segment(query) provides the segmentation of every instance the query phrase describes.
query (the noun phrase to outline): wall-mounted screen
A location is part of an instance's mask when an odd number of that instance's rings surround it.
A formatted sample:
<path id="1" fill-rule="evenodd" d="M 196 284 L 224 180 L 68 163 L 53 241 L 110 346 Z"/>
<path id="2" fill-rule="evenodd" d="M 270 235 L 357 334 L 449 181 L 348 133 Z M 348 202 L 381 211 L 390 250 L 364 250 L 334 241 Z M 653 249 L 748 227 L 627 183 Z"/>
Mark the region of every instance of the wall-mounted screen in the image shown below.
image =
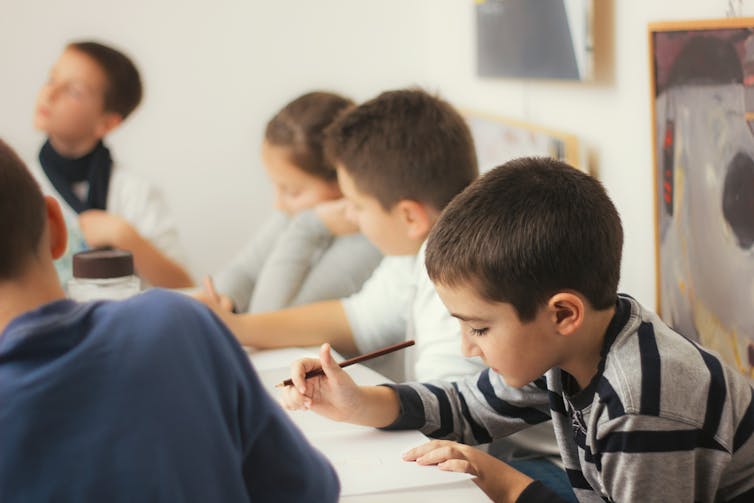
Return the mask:
<path id="1" fill-rule="evenodd" d="M 593 0 L 475 0 L 477 35 L 477 68 L 479 76 L 573 80 L 580 81 L 593 79 Z"/>

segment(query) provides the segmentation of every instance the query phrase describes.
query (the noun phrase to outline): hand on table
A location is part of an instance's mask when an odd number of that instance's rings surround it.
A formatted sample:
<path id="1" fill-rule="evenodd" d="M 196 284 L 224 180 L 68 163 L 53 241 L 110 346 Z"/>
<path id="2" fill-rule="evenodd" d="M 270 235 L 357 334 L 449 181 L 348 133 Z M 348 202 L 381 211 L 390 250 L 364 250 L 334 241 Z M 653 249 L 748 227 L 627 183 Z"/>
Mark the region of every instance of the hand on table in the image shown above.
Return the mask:
<path id="1" fill-rule="evenodd" d="M 205 276 L 203 283 L 204 289 L 191 295 L 194 298 L 207 305 L 215 310 L 221 310 L 228 313 L 232 313 L 234 311 L 234 307 L 232 299 L 226 295 L 220 294 L 216 291 L 212 280 L 210 276 Z"/>
<path id="2" fill-rule="evenodd" d="M 436 465 L 443 470 L 472 474 L 478 478 L 474 482 L 495 502 L 515 501 L 522 491 L 533 482 L 531 478 L 509 466 L 504 462 L 475 447 L 446 440 L 434 440 L 405 452 L 403 459 L 407 461 L 414 461 L 421 465 Z"/>

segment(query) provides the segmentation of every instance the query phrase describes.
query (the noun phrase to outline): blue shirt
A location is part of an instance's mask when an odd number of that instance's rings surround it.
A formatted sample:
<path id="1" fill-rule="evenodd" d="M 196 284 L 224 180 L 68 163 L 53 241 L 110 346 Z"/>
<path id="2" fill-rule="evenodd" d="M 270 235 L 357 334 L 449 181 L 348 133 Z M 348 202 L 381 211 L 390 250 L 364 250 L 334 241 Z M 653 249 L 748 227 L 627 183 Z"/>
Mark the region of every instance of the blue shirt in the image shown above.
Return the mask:
<path id="1" fill-rule="evenodd" d="M 0 500 L 4 503 L 50 501 L 170 501 L 237 502 L 246 501 L 336 501 L 340 490 L 336 474 L 324 457 L 313 448 L 264 389 L 235 338 L 206 307 L 182 295 L 154 290 L 124 301 L 78 304 L 69 300 L 58 300 L 15 318 L 0 336 Z"/>

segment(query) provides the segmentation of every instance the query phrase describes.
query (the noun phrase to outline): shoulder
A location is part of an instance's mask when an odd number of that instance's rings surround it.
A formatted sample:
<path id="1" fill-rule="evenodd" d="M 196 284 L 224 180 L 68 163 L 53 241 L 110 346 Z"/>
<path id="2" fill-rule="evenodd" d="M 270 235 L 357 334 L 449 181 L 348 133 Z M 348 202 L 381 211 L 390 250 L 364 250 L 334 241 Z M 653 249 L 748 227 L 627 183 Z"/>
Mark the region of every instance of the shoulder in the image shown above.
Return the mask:
<path id="1" fill-rule="evenodd" d="M 363 285 L 361 290 L 348 298 L 351 299 L 370 299 L 374 300 L 375 296 L 380 299 L 387 299 L 380 302 L 394 300 L 403 300 L 403 293 L 408 291 L 413 282 L 413 272 L 415 264 L 415 256 L 387 256 L 382 258 L 378 265 L 369 278 Z"/>
<path id="2" fill-rule="evenodd" d="M 157 288 L 154 288 L 121 302 L 112 302 L 104 303 L 101 308 L 102 316 L 111 322 L 125 328 L 132 337 L 146 337 L 153 341 L 161 339 L 171 339 L 180 334 L 183 342 L 193 338 L 210 336 L 214 333 L 228 332 L 224 326 L 207 307 L 186 295 Z"/>
<path id="3" fill-rule="evenodd" d="M 150 181 L 138 174 L 114 163 L 109 188 L 111 197 L 122 197 L 125 195 L 132 197 L 141 195 L 146 196 L 154 194 L 159 194 L 159 190 Z"/>
<path id="4" fill-rule="evenodd" d="M 681 422 L 699 428 L 704 427 L 709 404 L 719 402 L 720 409 L 727 394 L 727 371 L 718 357 L 671 329 L 654 313 L 644 308 L 634 299 L 623 297 L 630 302 L 631 312 L 628 321 L 610 348 L 605 360 L 605 368 L 601 385 L 598 390 L 604 403 L 613 403 L 613 415 L 620 410 L 627 414 L 658 417 Z"/>
<path id="5" fill-rule="evenodd" d="M 416 255 L 404 255 L 402 256 L 387 256 L 382 259 L 377 269 L 375 270 L 375 274 L 379 274 L 385 276 L 404 277 L 403 275 L 412 273 L 416 266 Z"/>

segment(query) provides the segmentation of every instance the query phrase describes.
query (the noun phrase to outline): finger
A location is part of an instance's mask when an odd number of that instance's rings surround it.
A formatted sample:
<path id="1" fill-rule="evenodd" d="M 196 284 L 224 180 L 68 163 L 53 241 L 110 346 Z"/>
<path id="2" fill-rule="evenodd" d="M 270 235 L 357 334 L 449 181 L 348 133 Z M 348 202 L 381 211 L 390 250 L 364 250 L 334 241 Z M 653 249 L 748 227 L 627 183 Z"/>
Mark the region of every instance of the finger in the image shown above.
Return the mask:
<path id="1" fill-rule="evenodd" d="M 231 300 L 228 296 L 222 295 L 220 297 L 220 304 L 221 308 L 228 312 L 233 312 L 234 308 L 232 298 Z"/>
<path id="2" fill-rule="evenodd" d="M 459 455 L 459 453 L 455 452 L 450 447 L 442 446 L 428 452 L 423 455 L 416 458 L 416 463 L 420 465 L 435 465 L 451 459 L 463 458 L 463 455 Z"/>
<path id="3" fill-rule="evenodd" d="M 437 467 L 442 470 L 463 473 L 468 473 L 478 477 L 478 474 L 473 465 L 467 460 L 463 459 L 450 459 L 445 461 L 438 464 Z"/>
<path id="4" fill-rule="evenodd" d="M 306 404 L 305 397 L 292 387 L 286 387 L 281 391 L 280 400 L 283 407 L 288 410 L 299 410 L 306 409 Z"/>
<path id="5" fill-rule="evenodd" d="M 416 461 L 420 457 L 426 454 L 431 451 L 436 449 L 443 445 L 444 441 L 434 440 L 411 449 L 403 454 L 403 459 L 407 461 Z"/>
<path id="6" fill-rule="evenodd" d="M 321 364 L 320 360 L 313 358 L 306 358 L 295 361 L 292 365 L 291 370 L 291 379 L 296 390 L 303 395 L 307 394 L 307 383 L 306 374 L 307 372 L 321 368 Z"/>
<path id="7" fill-rule="evenodd" d="M 329 343 L 324 343 L 320 348 L 320 358 L 321 366 L 326 376 L 330 379 L 337 380 L 342 370 L 332 356 L 331 351 L 331 347 Z"/>
<path id="8" fill-rule="evenodd" d="M 208 295 L 212 300 L 214 302 L 220 304 L 220 298 L 214 286 L 211 276 L 207 275 L 203 279 L 203 284 L 204 288 Z"/>

